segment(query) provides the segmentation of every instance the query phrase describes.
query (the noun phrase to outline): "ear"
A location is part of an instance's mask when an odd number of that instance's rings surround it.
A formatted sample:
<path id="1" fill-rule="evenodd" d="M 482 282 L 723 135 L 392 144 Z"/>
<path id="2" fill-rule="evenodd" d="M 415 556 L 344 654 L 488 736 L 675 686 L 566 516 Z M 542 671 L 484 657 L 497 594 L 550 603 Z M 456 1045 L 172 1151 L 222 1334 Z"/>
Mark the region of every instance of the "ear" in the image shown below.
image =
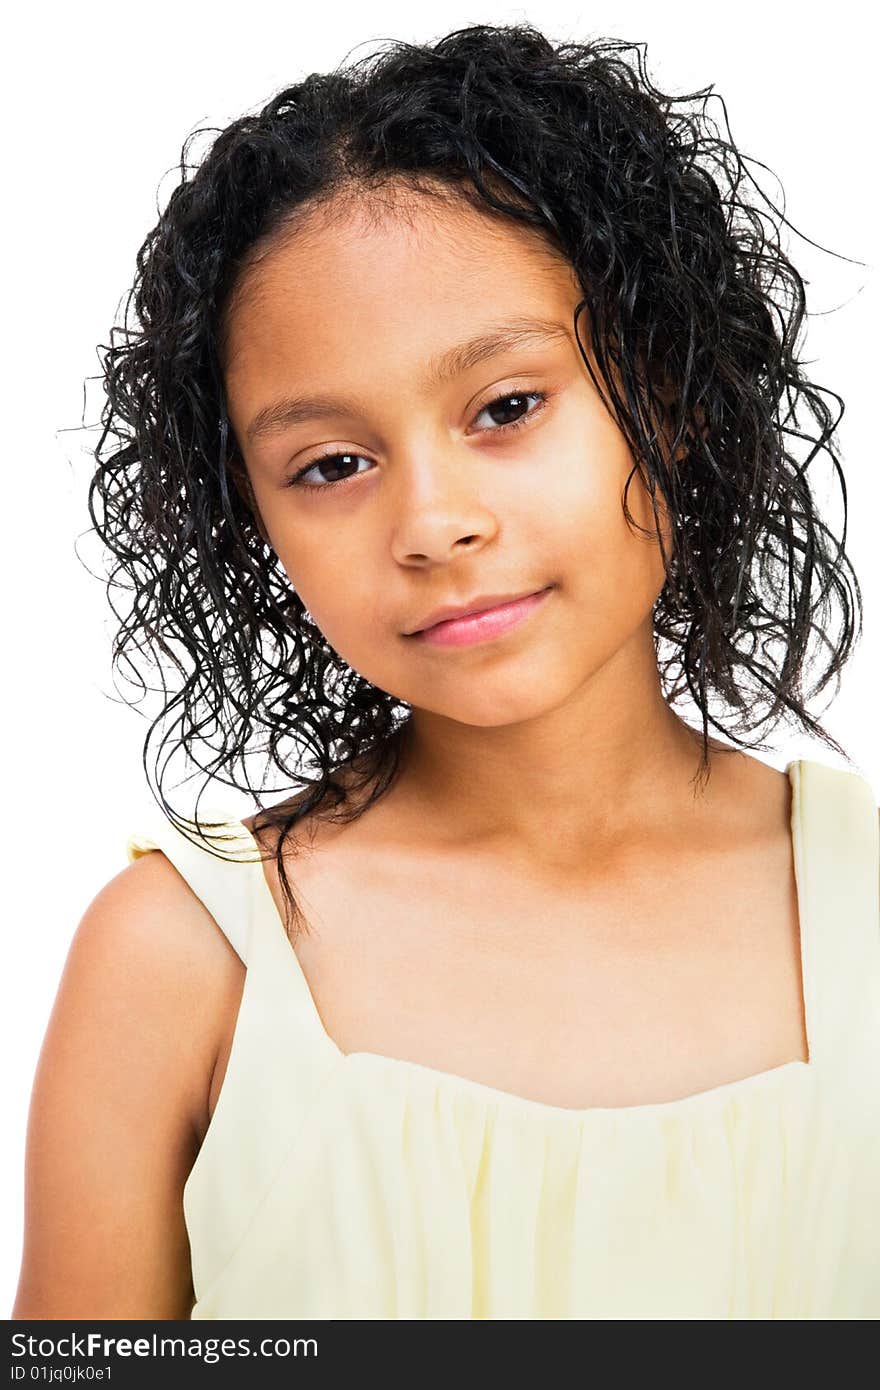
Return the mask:
<path id="1" fill-rule="evenodd" d="M 240 459 L 236 457 L 228 460 L 227 471 L 233 482 L 239 497 L 245 506 L 252 514 L 259 533 L 265 542 L 271 547 L 272 543 L 266 531 L 246 469 Z"/>

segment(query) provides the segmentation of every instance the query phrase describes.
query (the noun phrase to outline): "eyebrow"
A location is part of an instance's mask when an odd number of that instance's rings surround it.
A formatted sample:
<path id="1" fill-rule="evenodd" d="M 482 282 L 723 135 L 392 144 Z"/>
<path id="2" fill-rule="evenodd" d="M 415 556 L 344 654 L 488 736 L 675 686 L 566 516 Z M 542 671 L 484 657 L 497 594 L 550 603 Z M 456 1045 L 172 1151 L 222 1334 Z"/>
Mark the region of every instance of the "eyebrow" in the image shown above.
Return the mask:
<path id="1" fill-rule="evenodd" d="M 425 390 L 435 389 L 482 362 L 503 352 L 526 346 L 536 346 L 570 337 L 568 327 L 557 322 L 529 316 L 521 316 L 503 323 L 491 324 L 477 335 L 440 353 L 429 361 L 423 380 Z M 340 415 L 356 415 L 364 407 L 355 399 L 322 394 L 313 396 L 284 396 L 262 407 L 252 419 L 246 429 L 245 436 L 248 443 L 273 437 L 300 423 Z"/>

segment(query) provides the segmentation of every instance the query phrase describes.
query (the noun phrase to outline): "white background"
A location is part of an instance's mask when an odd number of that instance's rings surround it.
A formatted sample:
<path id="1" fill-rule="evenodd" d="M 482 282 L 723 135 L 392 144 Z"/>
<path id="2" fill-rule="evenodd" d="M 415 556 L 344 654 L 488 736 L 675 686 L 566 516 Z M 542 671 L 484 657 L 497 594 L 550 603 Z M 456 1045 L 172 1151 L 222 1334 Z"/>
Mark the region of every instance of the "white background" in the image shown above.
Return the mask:
<path id="1" fill-rule="evenodd" d="M 875 48 L 861 28 L 855 2 L 809 9 L 793 4 L 550 3 L 532 7 L 424 3 L 314 6 L 151 1 L 147 6 L 90 3 L 46 9 L 31 4 L 8 37 L 3 92 L 5 211 L 1 220 L 3 281 L 3 591 L 5 745 L 2 1018 L 3 1203 L 0 1218 L 0 1316 L 10 1316 L 21 1244 L 25 1123 L 34 1067 L 69 941 L 88 902 L 125 865 L 124 844 L 148 800 L 140 761 L 146 719 L 120 701 L 109 674 L 110 621 L 101 583 L 87 574 L 72 549 L 89 524 L 84 502 L 93 436 L 81 433 L 84 379 L 98 373 L 97 343 L 105 343 L 134 270 L 135 253 L 177 180 L 175 169 L 184 137 L 196 126 L 222 126 L 310 71 L 328 69 L 386 38 L 426 41 L 469 23 L 532 21 L 554 40 L 604 35 L 647 42 L 649 73 L 660 87 L 678 94 L 712 83 L 724 99 L 735 142 L 773 171 L 751 168 L 775 202 L 782 182 L 788 218 L 812 241 L 866 265 L 836 260 L 788 232 L 788 252 L 809 283 L 806 356 L 815 380 L 843 395 L 847 410 L 839 432 L 850 502 L 849 551 L 866 597 L 865 636 L 825 722 L 880 793 L 880 739 L 877 732 L 878 608 L 875 324 L 878 320 Z M 766 760 L 781 768 L 793 756 L 835 759 L 821 745 L 783 737 Z M 230 791 L 225 798 L 234 814 L 246 814 L 253 806 Z M 86 424 L 95 420 L 99 390 L 90 384 Z M 824 457 L 816 477 L 817 491 L 830 475 Z M 720 103 L 709 107 L 723 131 Z"/>

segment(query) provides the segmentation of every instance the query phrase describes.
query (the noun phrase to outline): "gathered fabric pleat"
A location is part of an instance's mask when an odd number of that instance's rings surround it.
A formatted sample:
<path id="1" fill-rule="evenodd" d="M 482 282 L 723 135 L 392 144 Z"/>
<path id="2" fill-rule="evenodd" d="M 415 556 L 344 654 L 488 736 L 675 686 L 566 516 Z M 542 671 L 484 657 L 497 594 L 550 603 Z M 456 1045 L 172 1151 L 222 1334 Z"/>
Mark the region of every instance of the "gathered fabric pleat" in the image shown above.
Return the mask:
<path id="1" fill-rule="evenodd" d="M 422 1071 L 369 1058 L 340 1061 L 235 1251 L 200 1295 L 194 1318 L 316 1317 L 334 1319 L 732 1318 L 870 1316 L 880 1305 L 876 1217 L 877 1169 L 827 1140 L 840 1120 L 817 1099 L 805 1069 L 769 1073 L 757 1084 L 647 1122 L 600 1111 L 558 1124 L 516 1106 L 494 1105 Z M 880 1120 L 876 1105 L 866 1130 L 876 1133 Z"/>

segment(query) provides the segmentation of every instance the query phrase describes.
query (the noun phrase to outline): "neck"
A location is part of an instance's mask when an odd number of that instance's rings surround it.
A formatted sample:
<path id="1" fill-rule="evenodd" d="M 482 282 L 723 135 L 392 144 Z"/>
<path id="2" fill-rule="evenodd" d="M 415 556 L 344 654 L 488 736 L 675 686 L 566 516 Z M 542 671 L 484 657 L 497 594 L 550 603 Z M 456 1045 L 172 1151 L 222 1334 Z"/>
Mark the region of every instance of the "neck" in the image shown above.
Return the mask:
<path id="1" fill-rule="evenodd" d="M 416 817 L 424 834 L 439 842 L 476 846 L 481 844 L 555 865 L 583 863 L 585 850 L 612 849 L 628 839 L 670 835 L 686 819 L 704 815 L 711 796 L 698 783 L 702 734 L 675 715 L 663 698 L 652 640 L 642 640 L 619 652 L 559 706 L 521 723 L 478 728 L 426 711 L 414 710 L 404 739 L 397 805 Z M 710 771 L 714 766 L 713 753 L 728 747 L 709 739 Z"/>

